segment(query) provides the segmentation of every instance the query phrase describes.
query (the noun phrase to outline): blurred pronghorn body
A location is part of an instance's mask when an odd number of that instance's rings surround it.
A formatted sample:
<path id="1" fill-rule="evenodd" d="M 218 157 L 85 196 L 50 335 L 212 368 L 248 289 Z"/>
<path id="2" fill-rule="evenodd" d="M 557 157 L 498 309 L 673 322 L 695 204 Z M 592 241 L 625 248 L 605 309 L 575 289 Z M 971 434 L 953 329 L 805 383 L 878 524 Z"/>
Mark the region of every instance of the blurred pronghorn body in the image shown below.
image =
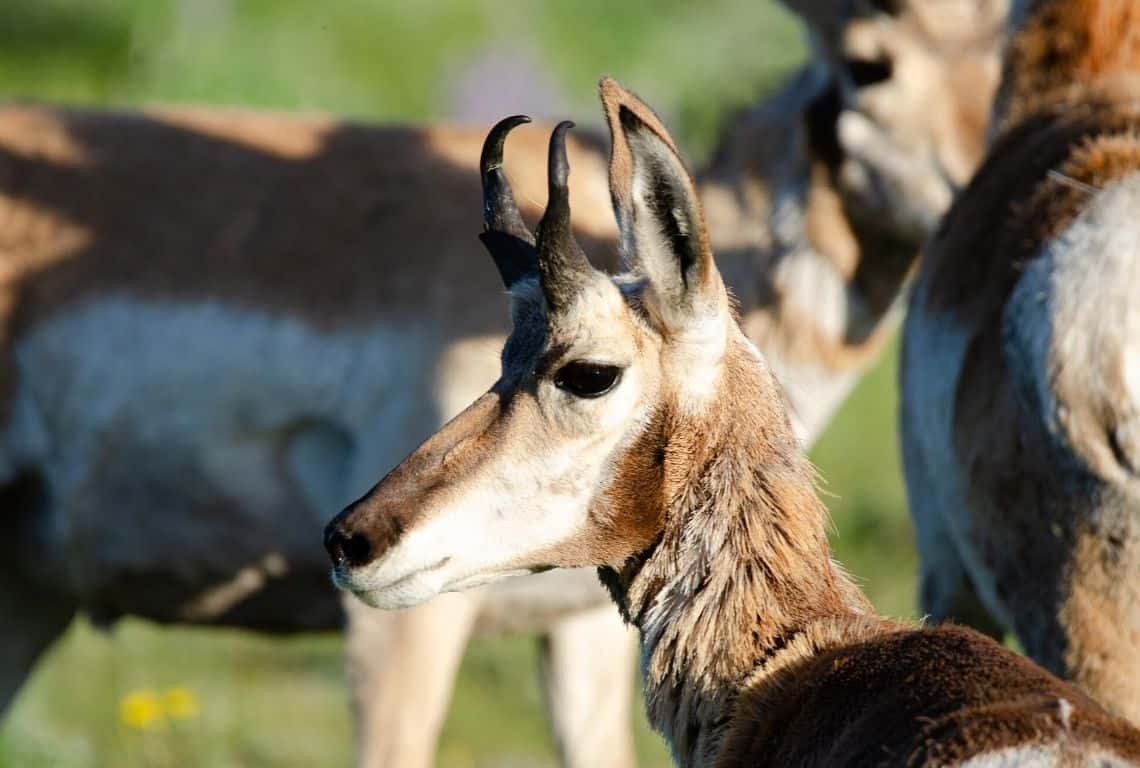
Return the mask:
<path id="1" fill-rule="evenodd" d="M 905 328 L 902 425 L 906 478 L 923 560 L 922 603 L 935 619 L 954 617 L 1014 631 L 1030 655 L 1052 671 L 1072 678 L 1111 709 L 1140 723 L 1140 31 L 1140 6 L 1130 0 L 1031 0 L 1017 9 L 995 116 L 995 136 L 986 163 L 952 209 L 924 259 Z"/>
<path id="2" fill-rule="evenodd" d="M 312 536 L 328 509 L 343 503 L 494 380 L 507 317 L 477 298 L 493 288 L 468 239 L 479 223 L 468 202 L 478 189 L 477 158 L 482 131 L 386 128 L 260 114 L 182 109 L 133 114 L 12 106 L 0 112 L 0 252 L 4 266 L 2 331 L 5 432 L 0 461 L 8 485 L 0 604 L 13 620 L 1 623 L 0 702 L 9 700 L 37 657 L 80 609 L 105 622 L 127 613 L 160 621 L 234 625 L 271 632 L 339 627 L 340 611 Z M 739 117 L 700 185 L 749 332 L 783 378 L 803 440 L 811 441 L 894 327 L 891 310 L 921 237 L 912 222 L 888 221 L 895 206 L 844 179 L 877 177 L 876 188 L 938 189 L 946 162 L 878 165 L 895 141 L 922 151 L 979 144 L 988 79 L 943 91 L 956 107 L 964 130 L 951 134 L 901 103 L 885 123 L 871 109 L 850 155 L 835 131 L 842 101 L 827 66 L 817 60 L 769 101 Z M 631 762 L 624 631 L 591 573 L 559 573 L 441 599 L 398 615 L 351 608 L 348 647 L 365 765 L 428 765 L 462 647 L 472 629 L 546 631 L 545 666 L 556 735 L 566 764 L 590 766 Z M 600 264 L 612 257 L 615 235 L 599 142 L 574 142 L 576 233 Z M 541 130 L 524 128 L 513 140 L 509 166 L 531 217 L 544 197 Z M 987 72 L 993 55 L 981 44 L 960 62 Z M 886 104 L 889 80 L 860 92 Z M 931 221 L 943 203 L 937 194 L 920 198 Z"/>
<path id="3" fill-rule="evenodd" d="M 2 600 L 13 607 L 3 615 L 0 662 L 0 701 L 12 696 L 37 654 L 80 608 L 102 623 L 127 614 L 164 622 L 230 625 L 265 631 L 325 630 L 343 625 L 342 611 L 316 538 L 330 508 L 336 509 L 494 377 L 504 319 L 467 299 L 469 291 L 493 288 L 463 237 L 478 228 L 478 215 L 460 204 L 478 191 L 479 134 L 465 129 L 376 127 L 268 114 L 181 110 L 133 114 L 12 106 L 0 113 L 0 247 L 4 265 L 4 475 L 13 488 L 3 521 L 6 529 Z M 615 766 L 633 760 L 628 731 L 629 639 L 590 573 L 452 597 L 401 616 L 352 611 L 349 659 L 361 727 L 362 764 L 429 766 L 459 657 L 473 627 L 551 632 L 550 687 L 561 737 L 575 749 L 586 726 L 612 751 Z M 582 208 L 608 208 L 603 162 L 596 149 L 581 144 L 574 153 L 599 181 L 582 187 Z M 584 222 L 582 232 L 603 254 L 614 233 Z M 595 641 L 616 648 L 614 659 L 591 659 L 579 649 Z M 569 763 L 591 766 L 593 753 L 570 753 Z"/>
<path id="4" fill-rule="evenodd" d="M 512 332 L 503 349 L 501 376 L 494 386 L 328 525 L 325 538 L 337 582 L 371 604 L 389 609 L 413 605 L 438 593 L 522 572 L 595 565 L 623 614 L 640 631 L 645 694 L 650 721 L 667 739 L 680 766 L 859 766 L 1140 765 L 1140 732 L 1108 714 L 1084 694 L 976 631 L 954 627 L 918 629 L 879 617 L 828 552 L 825 511 L 775 378 L 738 322 L 713 257 L 696 188 L 667 132 L 649 108 L 612 81 L 602 81 L 602 97 L 612 134 L 611 187 L 628 273 L 612 277 L 594 268 L 572 238 L 564 123 L 551 135 L 548 205 L 534 239 L 523 224 L 496 158 L 515 118 L 501 122 L 489 135 L 484 177 L 487 244 L 511 296 Z"/>

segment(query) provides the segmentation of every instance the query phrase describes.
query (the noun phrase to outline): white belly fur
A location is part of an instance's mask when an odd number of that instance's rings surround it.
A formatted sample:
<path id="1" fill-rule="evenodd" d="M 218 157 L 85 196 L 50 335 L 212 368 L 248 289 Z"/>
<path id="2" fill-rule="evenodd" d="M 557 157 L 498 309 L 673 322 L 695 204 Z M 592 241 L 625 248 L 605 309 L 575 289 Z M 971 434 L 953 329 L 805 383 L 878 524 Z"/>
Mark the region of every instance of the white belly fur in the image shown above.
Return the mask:
<path id="1" fill-rule="evenodd" d="M 41 470 L 52 494 L 47 533 L 56 568 L 82 599 L 121 582 L 123 574 L 161 574 L 183 586 L 189 602 L 225 585 L 237 574 L 268 567 L 323 577 L 328 567 L 320 542 L 322 527 L 342 505 L 363 493 L 441 423 L 487 388 L 498 374 L 498 338 L 467 339 L 444 347 L 427 327 L 382 325 L 327 332 L 278 314 L 214 302 L 171 304 L 120 297 L 99 299 L 60 314 L 31 331 L 14 348 L 19 380 L 0 458 L 0 471 Z M 552 610 L 581 608 L 581 593 L 552 580 L 548 589 L 491 589 L 489 608 L 501 590 L 519 626 L 517 609 L 532 604 L 546 622 Z M 591 572 L 573 577 L 592 584 L 595 606 L 607 599 Z"/>

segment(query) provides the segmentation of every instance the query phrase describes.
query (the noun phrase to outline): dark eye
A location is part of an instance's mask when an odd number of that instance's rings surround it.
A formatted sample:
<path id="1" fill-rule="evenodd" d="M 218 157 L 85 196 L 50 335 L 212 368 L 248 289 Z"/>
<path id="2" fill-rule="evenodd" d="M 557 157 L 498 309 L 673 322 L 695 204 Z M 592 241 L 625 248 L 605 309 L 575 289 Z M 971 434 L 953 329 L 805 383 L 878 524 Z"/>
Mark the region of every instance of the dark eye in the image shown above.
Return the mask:
<path id="1" fill-rule="evenodd" d="M 559 388 L 581 398 L 596 398 L 606 393 L 612 389 L 620 377 L 621 367 L 581 361 L 574 361 L 563 366 L 554 377 L 554 383 Z"/>

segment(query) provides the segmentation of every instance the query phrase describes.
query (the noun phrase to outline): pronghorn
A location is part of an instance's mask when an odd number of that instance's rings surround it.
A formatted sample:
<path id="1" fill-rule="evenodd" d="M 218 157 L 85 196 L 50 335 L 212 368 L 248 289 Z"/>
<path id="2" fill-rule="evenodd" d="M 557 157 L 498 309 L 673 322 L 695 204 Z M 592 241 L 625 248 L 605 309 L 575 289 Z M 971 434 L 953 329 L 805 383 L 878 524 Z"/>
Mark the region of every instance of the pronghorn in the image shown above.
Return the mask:
<path id="1" fill-rule="evenodd" d="M 854 108 L 841 118 L 839 128 L 846 148 L 875 158 L 872 169 L 850 162 L 841 172 L 847 185 L 859 189 L 858 199 L 871 205 L 874 217 L 890 216 L 895 230 L 910 229 L 919 240 L 929 234 L 948 206 L 955 188 L 972 174 L 984 149 L 991 86 L 998 76 L 1001 33 L 1010 0 L 782 0 L 808 22 L 817 56 L 847 74 L 840 86 L 857 89 L 844 95 Z M 940 172 L 906 173 L 905 168 L 932 166 Z M 963 94 L 973 91 L 977 98 L 964 110 Z M 885 131 L 892 140 L 884 142 L 878 134 Z M 884 179 L 883 169 L 899 169 Z"/>
<path id="2" fill-rule="evenodd" d="M 492 387 L 329 524 L 324 535 L 336 582 L 371 605 L 392 609 L 414 605 L 443 592 L 549 568 L 595 566 L 625 618 L 639 630 L 647 714 L 682 766 L 857 766 L 1140 765 L 1140 732 L 1108 714 L 1084 694 L 974 630 L 950 626 L 920 628 L 881 618 L 829 554 L 826 513 L 775 376 L 740 324 L 713 257 L 698 195 L 670 136 L 650 109 L 610 79 L 600 89 L 612 137 L 610 183 L 626 272 L 614 277 L 595 268 L 572 237 L 564 122 L 550 139 L 548 203 L 534 238 L 521 220 L 498 159 L 505 135 L 519 118 L 504 119 L 488 135 L 484 167 L 485 242 L 509 291 L 513 328 L 501 354 L 501 376 Z"/>
<path id="3" fill-rule="evenodd" d="M 1035 661 L 1077 682 L 1112 710 L 1140 724 L 1140 5 L 1134 0 L 1036 0 L 1016 6 L 995 116 L 994 137 L 985 164 L 952 209 L 924 258 L 906 323 L 902 377 L 902 432 L 906 480 L 922 558 L 922 604 L 931 617 L 964 619 L 993 632 L 1012 630 Z"/>
<path id="4" fill-rule="evenodd" d="M 466 238 L 479 224 L 467 201 L 477 191 L 480 134 L 452 128 L 395 129 L 250 113 L 192 110 L 116 113 L 13 106 L 0 111 L 0 245 L 5 271 L 5 439 L 0 461 L 10 511 L 0 518 L 0 707 L 7 703 L 37 658 L 80 609 L 104 623 L 126 613 L 161 621 L 288 631 L 339 627 L 340 609 L 327 587 L 327 563 L 311 536 L 322 510 L 359 494 L 374 471 L 392 464 L 494 379 L 506 318 L 475 298 L 494 285 L 474 264 Z M 891 79 L 837 89 L 830 65 L 818 60 L 793 77 L 781 93 L 737 119 L 700 185 L 750 331 L 785 379 L 801 436 L 810 442 L 893 328 L 892 303 L 920 241 L 912 220 L 887 221 L 900 200 L 921 200 L 923 221 L 938 214 L 948 157 L 977 142 L 988 98 L 988 22 L 979 22 L 978 45 L 947 53 L 946 71 L 981 69 L 969 88 L 943 89 L 963 130 L 952 134 L 924 106 L 879 113 L 895 86 Z M 544 659 L 556 735 L 565 764 L 590 766 L 633 762 L 625 714 L 630 696 L 622 628 L 592 573 L 559 573 L 441 599 L 401 614 L 366 611 L 350 601 L 349 664 L 356 697 L 363 765 L 429 765 L 459 655 L 471 631 L 536 630 L 547 634 Z M 599 260 L 612 253 L 616 237 L 598 142 L 572 143 L 577 235 Z M 528 202 L 545 198 L 540 130 L 519 129 L 508 164 Z M 867 98 L 865 114 L 840 114 L 842 104 Z"/>

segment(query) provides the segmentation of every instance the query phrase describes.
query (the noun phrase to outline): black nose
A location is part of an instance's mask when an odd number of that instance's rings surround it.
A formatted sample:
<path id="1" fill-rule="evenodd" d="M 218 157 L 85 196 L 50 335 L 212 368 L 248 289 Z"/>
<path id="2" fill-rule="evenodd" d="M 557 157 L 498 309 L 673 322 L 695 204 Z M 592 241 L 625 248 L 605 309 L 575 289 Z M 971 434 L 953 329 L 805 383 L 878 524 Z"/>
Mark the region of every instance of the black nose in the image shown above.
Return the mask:
<path id="1" fill-rule="evenodd" d="M 346 531 L 339 517 L 327 525 L 324 532 L 324 545 L 335 567 L 347 565 L 353 567 L 364 565 L 372 559 L 372 544 L 364 534 L 357 532 Z"/>

